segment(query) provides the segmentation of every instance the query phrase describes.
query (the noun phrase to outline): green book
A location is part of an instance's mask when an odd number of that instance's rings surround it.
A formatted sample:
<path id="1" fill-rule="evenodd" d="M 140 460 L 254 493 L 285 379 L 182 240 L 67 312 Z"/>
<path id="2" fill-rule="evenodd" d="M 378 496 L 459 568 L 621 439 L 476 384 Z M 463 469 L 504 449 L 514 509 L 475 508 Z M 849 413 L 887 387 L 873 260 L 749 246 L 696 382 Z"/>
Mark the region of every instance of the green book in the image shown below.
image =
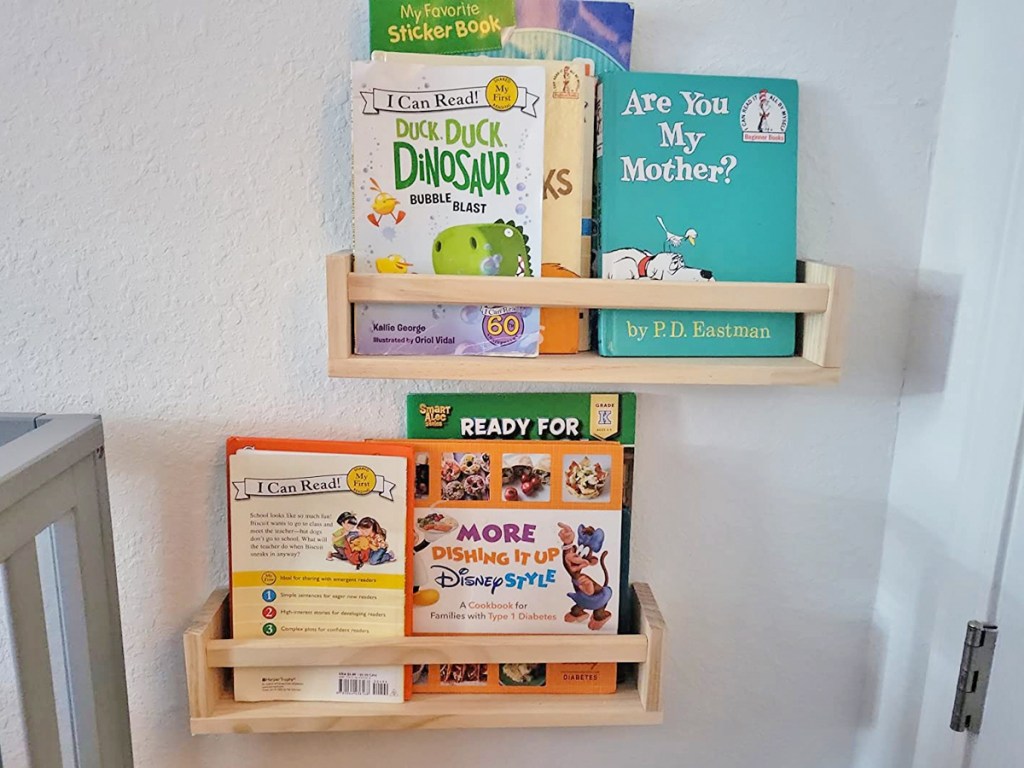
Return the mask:
<path id="1" fill-rule="evenodd" d="M 619 595 L 628 596 L 629 578 L 628 572 L 631 518 L 631 505 L 636 417 L 636 393 L 516 393 L 466 394 L 426 393 L 407 395 L 407 437 L 416 440 L 492 439 L 497 440 L 603 440 L 621 443 L 624 449 L 624 464 Z M 620 600 L 620 633 L 632 632 L 631 600 Z"/>
<path id="2" fill-rule="evenodd" d="M 515 0 L 429 0 L 370 0 L 370 42 L 372 51 L 401 51 L 413 53 L 434 53 L 441 54 L 478 53 L 500 50 L 503 37 L 511 33 L 516 23 Z"/>

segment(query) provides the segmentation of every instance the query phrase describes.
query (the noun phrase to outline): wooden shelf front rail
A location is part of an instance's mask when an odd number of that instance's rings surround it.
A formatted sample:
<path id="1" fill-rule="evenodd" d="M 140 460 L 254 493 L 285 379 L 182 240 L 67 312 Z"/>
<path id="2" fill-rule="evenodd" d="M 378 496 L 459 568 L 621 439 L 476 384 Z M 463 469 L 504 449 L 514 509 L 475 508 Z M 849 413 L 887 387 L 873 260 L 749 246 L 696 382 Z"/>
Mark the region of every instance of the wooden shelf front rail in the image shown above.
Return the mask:
<path id="1" fill-rule="evenodd" d="M 271 639 L 247 641 L 227 640 L 227 589 L 215 590 L 184 636 L 186 667 L 192 733 L 253 733 L 464 728 L 648 725 L 662 723 L 661 690 L 661 656 L 663 652 L 664 620 L 648 585 L 633 584 L 632 596 L 638 634 L 614 636 L 483 636 L 401 638 L 374 644 Z M 612 695 L 472 694 L 414 694 L 410 701 L 400 704 L 356 704 L 321 702 L 234 702 L 230 666 L 306 666 L 313 665 L 442 663 L 451 659 L 459 662 L 560 661 L 599 661 L 636 662 L 636 680 L 621 685 Z"/>
<path id="2" fill-rule="evenodd" d="M 824 385 L 838 383 L 841 371 L 844 336 L 852 289 L 851 269 L 801 260 L 796 284 L 635 282 L 569 278 L 526 280 L 520 278 L 357 274 L 352 272 L 353 260 L 349 252 L 328 256 L 328 373 L 333 377 L 354 378 L 588 383 L 597 384 L 781 385 Z M 352 332 L 353 306 L 358 303 L 393 303 L 464 304 L 468 301 L 533 306 L 797 313 L 800 331 L 796 356 L 775 358 L 648 358 L 602 357 L 593 352 L 570 355 L 543 355 L 532 358 L 434 356 L 363 356 L 354 354 Z"/>
<path id="3" fill-rule="evenodd" d="M 231 667 L 377 665 L 468 663 L 642 662 L 647 658 L 648 642 L 646 635 L 609 635 L 568 639 L 560 636 L 507 635 L 503 636 L 425 637 L 408 637 L 368 641 L 350 640 L 331 641 L 294 639 L 268 640 L 212 640 L 207 643 L 207 665 L 213 667 Z"/>
<path id="4" fill-rule="evenodd" d="M 645 309 L 761 312 L 823 313 L 828 306 L 829 288 L 828 284 L 723 282 L 715 283 L 679 283 L 668 281 L 621 281 L 575 278 L 525 280 L 514 277 L 481 278 L 464 276 L 398 275 L 349 273 L 347 278 L 349 303 L 465 305 L 469 297 L 473 303 L 544 307 L 583 307 L 595 309 Z"/>

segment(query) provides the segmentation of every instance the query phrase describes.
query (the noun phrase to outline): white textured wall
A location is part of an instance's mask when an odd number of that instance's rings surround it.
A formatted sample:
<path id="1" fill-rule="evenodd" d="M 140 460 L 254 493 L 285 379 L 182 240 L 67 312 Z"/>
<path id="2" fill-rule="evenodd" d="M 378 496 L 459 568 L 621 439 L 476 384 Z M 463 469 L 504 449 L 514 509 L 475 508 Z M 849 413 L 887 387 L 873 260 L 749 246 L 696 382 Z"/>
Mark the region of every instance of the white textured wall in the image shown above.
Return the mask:
<path id="1" fill-rule="evenodd" d="M 223 438 L 233 432 L 356 438 L 402 434 L 404 393 L 424 384 L 326 379 L 323 254 L 350 244 L 347 66 L 367 53 L 365 8 L 341 1 L 120 3 L 113 0 L 6 0 L 0 34 L 0 409 L 101 412 L 105 419 L 137 764 L 146 768 L 236 765 L 263 766 L 416 760 L 436 748 L 452 766 L 507 764 L 563 765 L 570 754 L 592 766 L 668 764 L 720 768 L 844 768 L 851 764 L 857 730 L 873 727 L 874 712 L 863 706 L 870 634 L 912 278 L 916 269 L 953 1 L 638 0 L 635 68 L 796 77 L 801 80 L 800 250 L 858 268 L 847 379 L 837 391 L 643 388 L 633 576 L 651 581 L 670 622 L 664 727 L 644 730 L 394 734 L 382 739 L 335 735 L 189 738 L 179 634 L 212 587 L 226 581 Z"/>

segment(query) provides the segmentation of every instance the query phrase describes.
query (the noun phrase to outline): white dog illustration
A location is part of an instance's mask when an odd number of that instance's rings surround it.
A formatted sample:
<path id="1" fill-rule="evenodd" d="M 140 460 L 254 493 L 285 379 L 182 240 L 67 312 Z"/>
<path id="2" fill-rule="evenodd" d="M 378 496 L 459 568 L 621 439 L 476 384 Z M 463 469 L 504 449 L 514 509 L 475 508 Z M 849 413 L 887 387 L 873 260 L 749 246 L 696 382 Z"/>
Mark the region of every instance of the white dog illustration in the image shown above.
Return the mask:
<path id="1" fill-rule="evenodd" d="M 636 248 L 622 248 L 603 254 L 603 277 L 613 279 L 626 279 L 630 280 L 643 279 L 689 282 L 714 281 L 713 273 L 709 270 L 690 267 L 686 266 L 681 254 L 669 252 L 652 253 Z"/>

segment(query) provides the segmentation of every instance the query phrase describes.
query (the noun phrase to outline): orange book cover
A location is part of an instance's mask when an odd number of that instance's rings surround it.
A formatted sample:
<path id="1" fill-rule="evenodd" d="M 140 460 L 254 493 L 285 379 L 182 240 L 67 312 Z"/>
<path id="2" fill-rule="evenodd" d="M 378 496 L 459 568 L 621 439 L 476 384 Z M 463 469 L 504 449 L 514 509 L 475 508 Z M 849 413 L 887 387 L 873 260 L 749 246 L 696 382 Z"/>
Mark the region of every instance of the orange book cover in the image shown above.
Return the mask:
<path id="1" fill-rule="evenodd" d="M 269 637 L 360 638 L 406 636 L 412 630 L 412 538 L 409 525 L 414 475 L 413 449 L 396 445 L 273 438 L 233 437 L 227 440 L 229 547 L 232 636 L 238 639 Z M 411 670 L 405 667 L 240 668 L 235 671 L 235 698 L 241 701 L 291 700 L 318 701 L 401 702 L 411 695 Z"/>
<path id="2" fill-rule="evenodd" d="M 594 441 L 407 441 L 415 450 L 417 469 L 413 527 L 413 634 L 614 634 L 618 632 L 620 548 L 622 512 L 623 450 L 620 444 Z M 612 693 L 616 686 L 616 664 L 452 664 L 414 667 L 414 692 L 475 693 Z"/>

